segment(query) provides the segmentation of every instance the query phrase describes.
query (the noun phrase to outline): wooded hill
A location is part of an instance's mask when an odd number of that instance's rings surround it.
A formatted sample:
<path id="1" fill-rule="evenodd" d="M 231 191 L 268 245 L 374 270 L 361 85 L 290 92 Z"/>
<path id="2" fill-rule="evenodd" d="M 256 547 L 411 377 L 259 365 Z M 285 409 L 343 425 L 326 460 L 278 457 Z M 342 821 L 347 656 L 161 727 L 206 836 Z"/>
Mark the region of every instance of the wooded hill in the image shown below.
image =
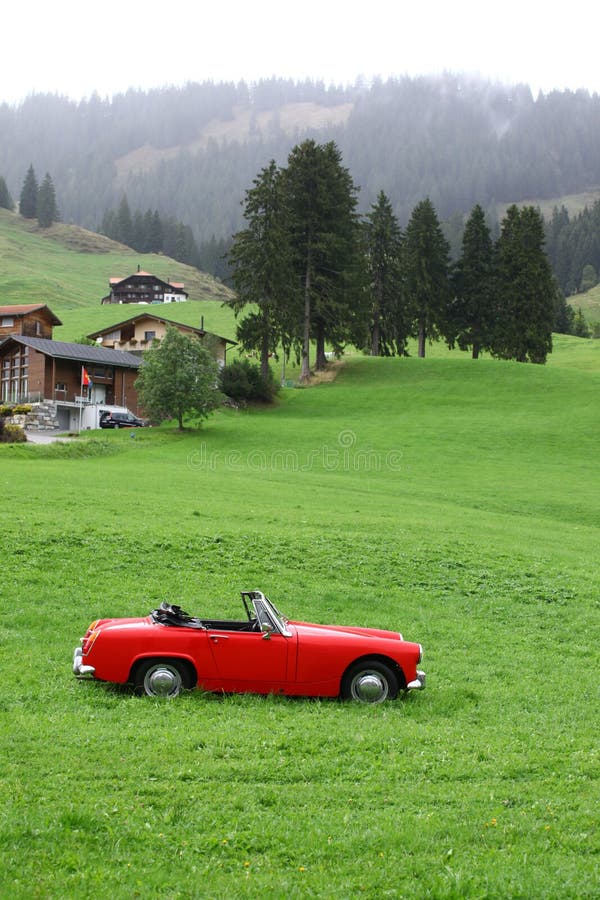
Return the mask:
<path id="1" fill-rule="evenodd" d="M 273 79 L 254 84 L 206 83 L 148 91 L 131 90 L 107 100 L 94 96 L 78 103 L 56 95 L 33 95 L 17 106 L 0 105 L 0 172 L 17 198 L 30 161 L 39 175 L 51 172 L 63 220 L 98 230 L 105 210 L 117 207 L 125 191 L 132 209 L 156 209 L 192 227 L 197 241 L 228 237 L 241 225 L 241 200 L 258 171 L 272 159 L 283 165 L 293 145 L 306 136 L 335 141 L 353 178 L 360 187 L 359 208 L 365 213 L 384 189 L 401 224 L 405 224 L 416 203 L 429 196 L 442 220 L 468 213 L 477 202 L 496 217 L 497 208 L 513 202 L 536 202 L 600 188 L 600 97 L 583 92 L 555 92 L 533 98 L 530 89 L 449 75 L 437 78 L 404 78 L 346 87 Z"/>

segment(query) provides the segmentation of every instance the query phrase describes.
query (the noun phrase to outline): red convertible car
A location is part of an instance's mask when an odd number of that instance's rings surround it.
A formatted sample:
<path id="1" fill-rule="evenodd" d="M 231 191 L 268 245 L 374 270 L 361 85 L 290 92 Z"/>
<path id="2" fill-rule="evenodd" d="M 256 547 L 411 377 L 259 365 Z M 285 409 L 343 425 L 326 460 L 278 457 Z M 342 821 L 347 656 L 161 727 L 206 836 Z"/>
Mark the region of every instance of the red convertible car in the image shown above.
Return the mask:
<path id="1" fill-rule="evenodd" d="M 73 670 L 76 676 L 123 684 L 132 683 L 138 692 L 160 697 L 175 697 L 184 689 L 198 687 L 206 691 L 241 692 L 295 696 L 338 697 L 374 704 L 397 697 L 398 693 L 425 687 L 425 673 L 417 669 L 422 657 L 421 644 L 404 641 L 401 634 L 379 629 L 311 624 L 287 620 L 261 591 L 246 591 L 241 594 L 246 616 L 242 621 L 207 620 L 190 616 L 177 606 L 165 603 L 145 617 L 101 619 L 92 623 L 74 653 Z"/>

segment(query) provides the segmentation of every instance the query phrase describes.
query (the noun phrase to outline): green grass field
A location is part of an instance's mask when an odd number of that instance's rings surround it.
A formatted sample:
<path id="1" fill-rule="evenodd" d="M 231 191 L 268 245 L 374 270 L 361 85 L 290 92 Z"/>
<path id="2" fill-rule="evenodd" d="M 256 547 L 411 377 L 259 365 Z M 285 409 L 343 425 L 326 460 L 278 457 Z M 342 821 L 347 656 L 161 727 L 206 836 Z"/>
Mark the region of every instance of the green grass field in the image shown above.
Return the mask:
<path id="1" fill-rule="evenodd" d="M 598 891 L 598 668 L 600 496 L 598 465 L 600 368 L 596 343 L 561 337 L 546 368 L 436 353 L 426 360 L 349 358 L 333 383 L 282 392 L 273 409 L 217 412 L 202 428 L 181 435 L 168 426 L 136 433 L 93 433 L 68 445 L 2 445 L 2 648 L 0 896 L 15 898 L 356 898 L 593 898 Z M 73 649 L 91 619 L 112 615 L 143 615 L 165 598 L 205 616 L 235 614 L 241 588 L 260 588 L 293 618 L 396 628 L 424 645 L 427 691 L 374 709 L 334 702 L 189 694 L 173 702 L 155 702 L 112 687 L 75 681 L 70 670 Z"/>

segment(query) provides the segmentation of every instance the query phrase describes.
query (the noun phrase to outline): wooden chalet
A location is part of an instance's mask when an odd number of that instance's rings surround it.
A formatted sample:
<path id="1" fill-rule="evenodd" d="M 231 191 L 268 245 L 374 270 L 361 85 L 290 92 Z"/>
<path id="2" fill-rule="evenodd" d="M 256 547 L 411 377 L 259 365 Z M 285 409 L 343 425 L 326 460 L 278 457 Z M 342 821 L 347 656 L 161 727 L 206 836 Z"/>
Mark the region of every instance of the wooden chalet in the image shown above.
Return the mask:
<path id="1" fill-rule="evenodd" d="M 134 385 L 141 362 L 140 357 L 123 351 L 14 334 L 0 342 L 0 400 L 10 403 L 38 403 L 51 400 L 56 406 L 56 418 L 62 427 L 69 428 L 73 409 L 77 409 L 84 403 L 113 405 L 127 408 L 136 414 L 141 414 Z M 84 387 L 83 369 L 91 382 Z"/>
<path id="2" fill-rule="evenodd" d="M 168 318 L 149 312 L 142 312 L 126 320 L 89 334 L 89 338 L 95 340 L 103 347 L 140 354 L 151 346 L 154 340 L 163 338 L 169 325 L 174 326 L 184 334 L 194 335 L 205 341 L 207 347 L 215 357 L 220 367 L 225 365 L 228 345 L 235 346 L 236 342 L 209 332 L 205 331 L 202 317 L 200 328 L 174 321 Z"/>
<path id="3" fill-rule="evenodd" d="M 0 306 L 0 341 L 10 335 L 20 335 L 29 337 L 52 338 L 53 326 L 62 324 L 61 320 L 44 304 L 22 304 L 18 305 Z"/>
<path id="4" fill-rule="evenodd" d="M 180 282 L 165 281 L 150 273 L 143 271 L 138 267 L 138 272 L 125 278 L 113 277 L 109 278 L 109 294 L 102 298 L 101 304 L 127 304 L 131 303 L 144 304 L 181 302 L 187 300 L 189 295 L 184 289 L 184 284 Z"/>

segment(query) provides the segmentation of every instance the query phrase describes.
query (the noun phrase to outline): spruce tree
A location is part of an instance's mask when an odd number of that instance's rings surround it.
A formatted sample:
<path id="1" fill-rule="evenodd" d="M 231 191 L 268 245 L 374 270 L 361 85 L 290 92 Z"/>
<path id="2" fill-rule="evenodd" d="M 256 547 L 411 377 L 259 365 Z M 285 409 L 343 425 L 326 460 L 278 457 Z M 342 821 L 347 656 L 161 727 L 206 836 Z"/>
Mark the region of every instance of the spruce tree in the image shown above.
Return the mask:
<path id="1" fill-rule="evenodd" d="M 243 213 L 248 227 L 235 234 L 228 258 L 232 268 L 232 280 L 237 294 L 233 306 L 237 316 L 247 305 L 253 305 L 256 310 L 243 319 L 237 330 L 237 338 L 245 349 L 259 352 L 262 377 L 268 377 L 270 354 L 276 352 L 280 341 L 289 349 L 293 339 L 293 318 L 290 314 L 289 303 L 290 285 L 293 281 L 289 228 L 286 203 L 282 188 L 282 176 L 280 170 L 273 161 L 259 173 L 246 195 Z"/>
<path id="2" fill-rule="evenodd" d="M 117 211 L 116 221 L 117 231 L 116 240 L 128 246 L 132 247 L 133 235 L 133 223 L 129 205 L 126 194 L 123 194 Z"/>
<path id="3" fill-rule="evenodd" d="M 481 206 L 475 205 L 465 226 L 462 242 L 462 253 L 453 273 L 452 281 L 454 292 L 454 297 L 451 307 L 451 328 L 450 345 L 456 340 L 462 350 L 472 347 L 472 359 L 477 359 L 481 350 L 488 349 L 492 343 L 495 309 L 494 279 L 493 275 L 494 249 L 490 231 L 485 221 L 485 215 Z"/>
<path id="4" fill-rule="evenodd" d="M 538 210 L 530 206 L 520 210 L 513 204 L 507 211 L 495 249 L 497 282 L 499 307 L 492 351 L 495 356 L 524 362 L 545 363 L 547 355 L 552 350 L 552 330 L 555 318 L 556 289 L 549 262 L 544 252 L 544 236 L 543 221 Z"/>
<path id="5" fill-rule="evenodd" d="M 54 186 L 50 174 L 47 172 L 39 188 L 37 200 L 37 216 L 39 226 L 45 228 L 49 227 L 59 219 L 59 215 L 57 206 Z"/>
<path id="6" fill-rule="evenodd" d="M 12 211 L 14 208 L 14 202 L 12 196 L 11 196 L 3 176 L 0 176 L 0 208 L 4 208 Z"/>
<path id="7" fill-rule="evenodd" d="M 444 236 L 432 202 L 427 198 L 414 208 L 407 226 L 403 248 L 403 268 L 407 301 L 412 313 L 413 333 L 418 339 L 418 357 L 425 357 L 426 340 L 435 340 L 442 334 L 447 334 L 450 328 L 449 315 L 450 286 L 449 281 L 449 246 Z"/>
<path id="8" fill-rule="evenodd" d="M 370 301 L 370 350 L 371 356 L 405 354 L 410 325 L 406 312 L 402 287 L 401 266 L 402 233 L 388 197 L 381 191 L 376 202 L 367 216 L 363 227 L 367 260 L 368 290 Z"/>
<path id="9" fill-rule="evenodd" d="M 348 171 L 341 164 L 341 154 L 334 141 L 321 146 L 311 139 L 293 148 L 284 171 L 284 189 L 289 208 L 291 241 L 297 274 L 290 287 L 291 296 L 297 295 L 296 290 L 300 285 L 301 299 L 301 383 L 310 377 L 310 339 L 314 338 L 316 345 L 316 369 L 322 369 L 326 366 L 325 341 L 329 340 L 335 349 L 341 349 L 344 341 L 351 339 L 356 330 L 356 320 L 361 318 L 361 301 L 362 281 L 359 222 L 356 212 L 357 190 Z"/>
<path id="10" fill-rule="evenodd" d="M 33 165 L 30 165 L 24 181 L 20 196 L 19 207 L 19 211 L 22 216 L 29 219 L 35 218 L 37 214 L 38 190 L 38 185 Z"/>

